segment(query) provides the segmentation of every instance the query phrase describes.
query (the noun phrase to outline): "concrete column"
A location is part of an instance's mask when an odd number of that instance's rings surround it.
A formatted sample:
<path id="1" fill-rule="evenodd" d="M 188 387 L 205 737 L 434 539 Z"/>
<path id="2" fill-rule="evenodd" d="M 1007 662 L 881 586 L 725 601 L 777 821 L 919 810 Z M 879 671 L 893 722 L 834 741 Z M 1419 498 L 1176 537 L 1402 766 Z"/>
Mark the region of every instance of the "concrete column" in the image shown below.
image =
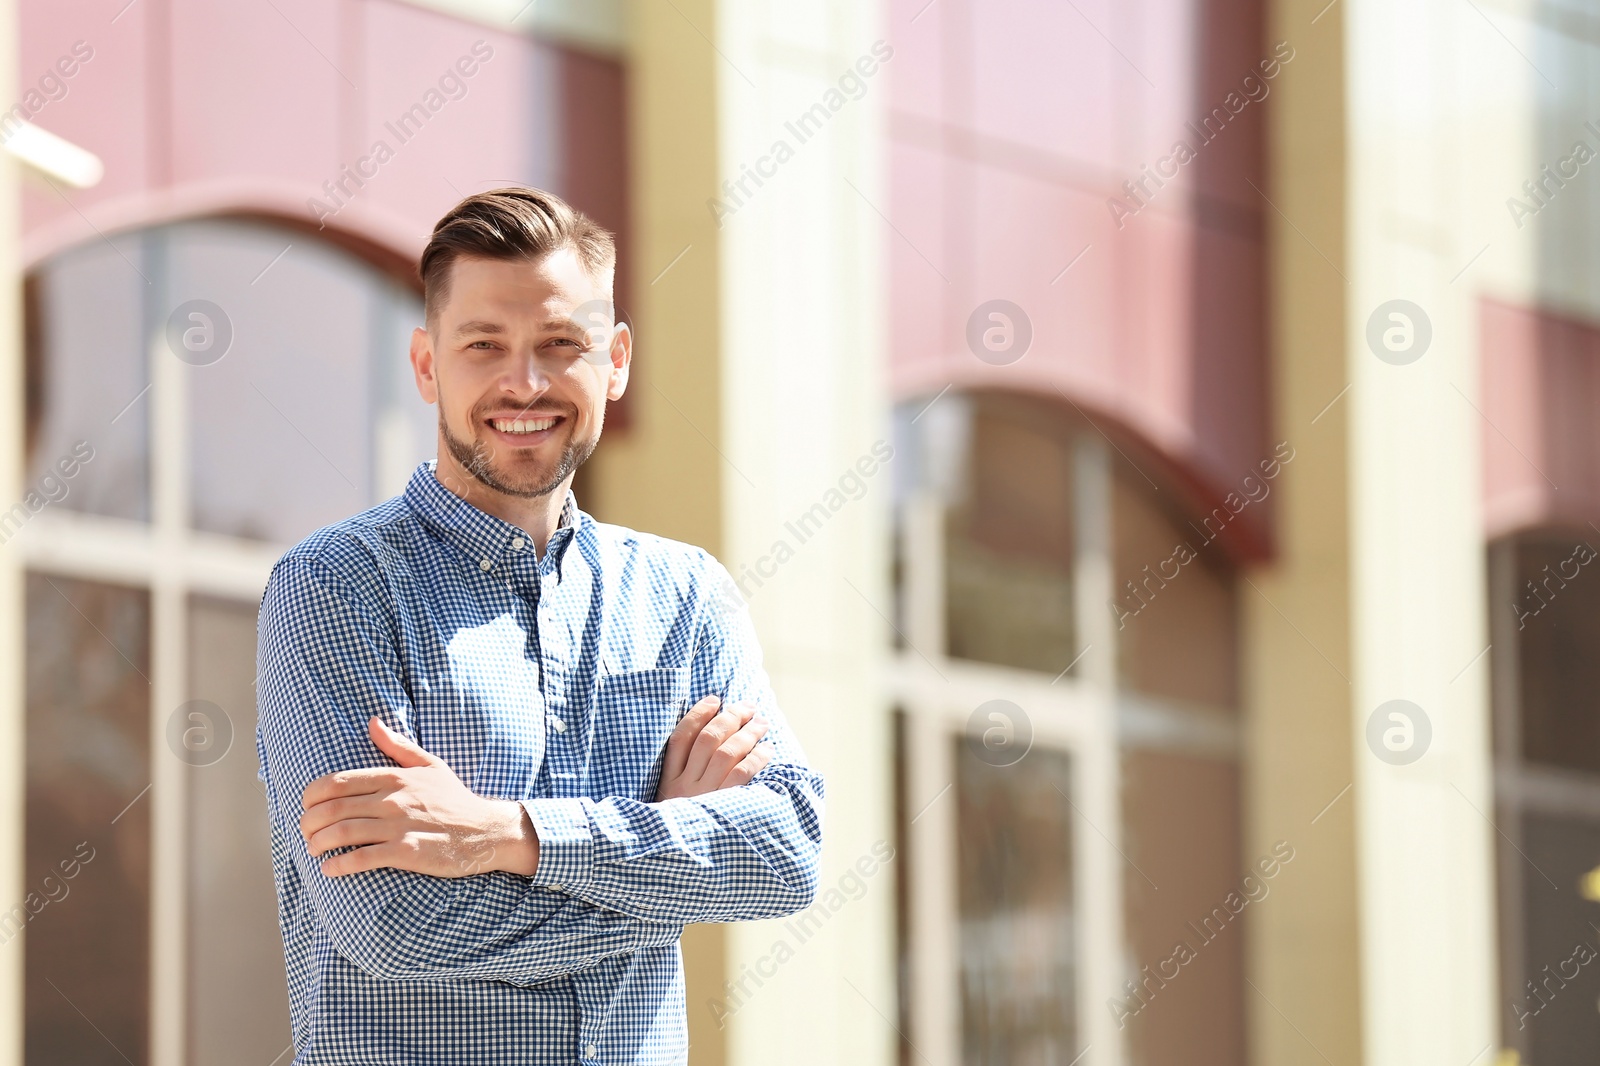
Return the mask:
<path id="1" fill-rule="evenodd" d="M 1497 1039 L 1493 824 L 1481 459 L 1484 425 L 1480 413 L 1475 281 L 1456 284 L 1471 253 L 1417 235 L 1456 232 L 1469 211 L 1456 172 L 1471 164 L 1455 143 L 1461 104 L 1453 74 L 1457 35 L 1483 41 L 1482 28 L 1424 4 L 1357 0 L 1346 5 L 1349 279 L 1344 338 L 1350 375 L 1351 579 L 1354 644 L 1351 726 L 1356 757 L 1357 868 L 1359 872 L 1365 1061 L 1375 1066 L 1484 1062 Z M 1508 50 L 1500 61 L 1511 68 L 1519 58 Z"/>

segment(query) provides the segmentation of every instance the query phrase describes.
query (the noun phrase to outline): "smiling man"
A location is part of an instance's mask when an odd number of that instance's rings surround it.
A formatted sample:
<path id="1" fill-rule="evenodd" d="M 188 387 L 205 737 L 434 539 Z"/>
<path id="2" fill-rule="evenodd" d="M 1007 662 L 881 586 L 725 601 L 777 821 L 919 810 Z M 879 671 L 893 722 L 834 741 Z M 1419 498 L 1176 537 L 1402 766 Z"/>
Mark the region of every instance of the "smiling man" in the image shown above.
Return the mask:
<path id="1" fill-rule="evenodd" d="M 552 194 L 508 187 L 465 199 L 438 223 L 420 262 L 427 325 L 413 333 L 410 358 L 421 395 L 439 408 L 439 456 L 416 469 L 403 495 L 309 536 L 277 562 L 260 606 L 257 749 L 271 817 L 273 857 L 297 1064 L 599 1064 L 684 1062 L 686 1054 L 685 990 L 679 939 L 684 924 L 779 917 L 807 906 L 816 892 L 823 790 L 775 702 L 751 625 L 725 569 L 702 549 L 596 521 L 579 509 L 569 485 L 600 439 L 606 402 L 627 386 L 633 338 L 610 312 L 615 255 L 611 236 Z"/>

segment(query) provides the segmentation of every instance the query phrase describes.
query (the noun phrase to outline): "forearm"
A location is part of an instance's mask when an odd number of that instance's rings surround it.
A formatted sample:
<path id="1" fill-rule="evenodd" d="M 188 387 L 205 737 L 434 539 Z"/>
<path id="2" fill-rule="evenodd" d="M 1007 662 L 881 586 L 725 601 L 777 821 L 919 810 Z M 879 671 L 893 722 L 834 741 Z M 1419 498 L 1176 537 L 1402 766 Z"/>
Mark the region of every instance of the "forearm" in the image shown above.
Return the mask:
<path id="1" fill-rule="evenodd" d="M 342 956 L 373 976 L 396 981 L 482 979 L 527 985 L 586 970 L 606 959 L 676 942 L 682 926 L 641 920 L 570 895 L 533 884 L 529 878 L 499 870 L 457 878 L 440 878 L 388 868 L 332 878 L 320 872 L 318 859 L 305 853 L 296 836 L 285 839 L 275 826 L 274 833 L 299 852 L 295 860 L 318 918 Z"/>
<path id="2" fill-rule="evenodd" d="M 805 908 L 815 896 L 821 840 L 822 784 L 819 776 L 800 765 L 770 767 L 751 785 L 651 804 L 625 798 L 522 800 L 540 835 L 539 866 L 534 883 L 557 887 L 579 899 L 640 919 L 681 923 L 735 921 L 779 917 Z"/>

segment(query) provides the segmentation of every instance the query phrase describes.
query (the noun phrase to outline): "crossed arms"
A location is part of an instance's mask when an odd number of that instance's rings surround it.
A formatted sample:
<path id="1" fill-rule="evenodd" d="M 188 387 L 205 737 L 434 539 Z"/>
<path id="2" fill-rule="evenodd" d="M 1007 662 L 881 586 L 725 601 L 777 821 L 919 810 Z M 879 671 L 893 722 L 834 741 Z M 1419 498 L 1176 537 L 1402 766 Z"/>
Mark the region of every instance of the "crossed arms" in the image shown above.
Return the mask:
<path id="1" fill-rule="evenodd" d="M 275 568 L 261 608 L 259 706 L 272 832 L 289 851 L 316 917 L 342 956 L 374 976 L 394 980 L 487 979 L 527 985 L 588 968 L 603 959 L 674 943 L 686 923 L 777 917 L 808 906 L 816 890 L 822 807 L 821 780 L 806 767 L 777 710 L 746 613 L 721 614 L 708 621 L 693 673 L 697 688 L 727 688 L 727 707 L 703 699 L 680 723 L 669 742 L 656 803 L 627 798 L 496 800 L 471 794 L 445 763 L 411 742 L 402 729 L 414 719 L 393 637 L 347 586 L 306 558 L 290 556 Z M 763 708 L 762 717 L 738 703 L 747 698 Z"/>

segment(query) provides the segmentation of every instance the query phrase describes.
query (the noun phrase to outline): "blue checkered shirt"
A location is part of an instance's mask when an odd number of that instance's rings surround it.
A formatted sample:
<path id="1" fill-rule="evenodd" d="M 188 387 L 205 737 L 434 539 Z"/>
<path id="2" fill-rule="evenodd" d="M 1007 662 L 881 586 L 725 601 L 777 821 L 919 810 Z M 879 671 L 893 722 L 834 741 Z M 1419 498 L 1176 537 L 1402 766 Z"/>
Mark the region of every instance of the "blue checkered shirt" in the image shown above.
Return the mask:
<path id="1" fill-rule="evenodd" d="M 748 615 L 725 569 L 702 549 L 593 520 L 569 497 L 542 559 L 525 531 L 465 503 L 437 481 L 432 460 L 417 468 L 402 496 L 310 535 L 275 564 L 260 609 L 257 749 L 271 820 L 272 851 L 297 1066 L 682 1063 L 687 1056 L 684 974 L 678 939 L 686 923 L 773 918 L 810 904 L 818 879 L 823 787 L 777 707 Z M 445 879 L 387 868 L 328 878 L 298 832 L 302 792 L 313 779 L 338 770 L 392 765 L 369 739 L 366 721 L 373 714 L 443 760 L 479 795 L 521 801 L 540 838 L 540 863 L 532 878 L 499 871 Z M 755 702 L 770 721 L 775 756 L 748 786 L 654 803 L 666 739 L 691 702 L 710 693 Z"/>

